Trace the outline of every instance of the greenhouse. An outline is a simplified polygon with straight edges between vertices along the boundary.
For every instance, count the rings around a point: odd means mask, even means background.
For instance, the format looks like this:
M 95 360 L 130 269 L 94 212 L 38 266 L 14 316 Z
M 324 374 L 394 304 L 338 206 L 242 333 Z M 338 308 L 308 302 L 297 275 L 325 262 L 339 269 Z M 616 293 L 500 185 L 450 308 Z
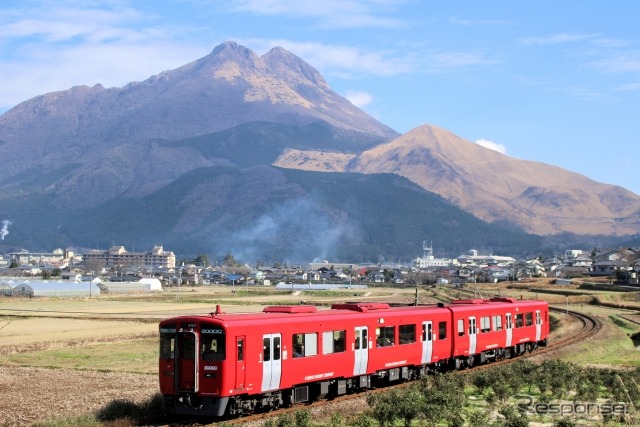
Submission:
M 120 293 L 144 293 L 156 291 L 162 291 L 161 282 L 157 279 L 143 279 L 138 282 L 103 282 L 98 285 L 103 293 L 115 294 Z
M 340 284 L 286 284 L 281 282 L 276 285 L 276 289 L 285 290 L 331 290 L 344 289 L 361 290 L 368 289 L 367 285 Z
M 8 283 L 2 282 L 0 282 L 0 296 L 11 296 L 13 291 L 13 286 Z
M 96 283 L 86 282 L 79 283 L 75 282 L 70 282 L 28 281 L 22 281 L 17 283 L 13 290 L 13 296 L 34 297 L 86 297 L 99 296 L 101 292 L 100 289 Z

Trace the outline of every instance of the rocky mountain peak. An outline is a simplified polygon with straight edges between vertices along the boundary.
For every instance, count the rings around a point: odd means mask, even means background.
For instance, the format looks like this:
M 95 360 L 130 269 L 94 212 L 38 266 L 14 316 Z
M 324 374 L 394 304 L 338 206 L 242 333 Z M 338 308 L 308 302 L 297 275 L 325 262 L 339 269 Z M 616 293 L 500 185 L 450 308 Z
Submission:
M 327 84 L 322 76 L 317 70 L 295 55 L 287 51 L 281 47 L 275 47 L 262 57 L 273 73 L 283 76 L 287 76 L 291 80 L 328 88 Z
M 249 49 L 232 41 L 227 41 L 214 48 L 210 54 L 202 59 L 203 62 L 211 64 L 216 63 L 235 62 L 243 66 L 252 68 L 263 61 L 260 58 L 256 53 Z

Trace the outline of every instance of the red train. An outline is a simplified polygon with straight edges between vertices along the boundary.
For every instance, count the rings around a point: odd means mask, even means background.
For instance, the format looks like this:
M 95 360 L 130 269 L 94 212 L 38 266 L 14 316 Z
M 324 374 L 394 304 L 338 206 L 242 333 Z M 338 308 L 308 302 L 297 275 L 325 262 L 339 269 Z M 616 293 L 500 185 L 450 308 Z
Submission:
M 546 344 L 549 331 L 549 311 L 547 302 L 507 298 L 456 300 L 450 304 L 393 307 L 382 303 L 358 303 L 336 304 L 328 310 L 319 310 L 314 306 L 272 306 L 253 314 L 222 314 L 219 308 L 208 316 L 184 316 L 167 319 L 160 323 L 159 381 L 166 414 L 210 417 L 233 416 L 254 411 L 344 394 L 376 386 L 417 378 L 431 371 L 462 368 L 506 357 L 516 356 Z

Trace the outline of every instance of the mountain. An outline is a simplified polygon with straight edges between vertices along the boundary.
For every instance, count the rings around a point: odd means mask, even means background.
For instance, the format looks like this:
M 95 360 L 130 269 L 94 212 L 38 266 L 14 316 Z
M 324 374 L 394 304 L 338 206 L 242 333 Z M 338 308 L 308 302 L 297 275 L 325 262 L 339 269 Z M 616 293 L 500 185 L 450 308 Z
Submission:
M 193 170 L 155 192 L 141 198 L 117 197 L 107 203 L 89 209 L 75 211 L 62 222 L 58 230 L 73 241 L 92 241 L 100 247 L 109 247 L 114 239 L 129 247 L 149 247 L 160 242 L 179 253 L 206 253 L 220 262 L 227 252 L 242 260 L 262 260 L 271 265 L 274 261 L 303 262 L 327 259 L 357 262 L 400 261 L 407 262 L 421 254 L 423 236 L 429 236 L 441 243 L 438 248 L 439 253 L 461 254 L 472 247 L 491 252 L 504 250 L 523 255 L 535 255 L 544 244 L 539 237 L 485 223 L 405 179 L 394 174 L 360 174 L 307 172 L 260 165 L 246 168 L 217 166 Z M 95 229 L 101 229 L 100 236 L 95 236 Z
M 345 151 L 358 151 L 373 146 L 398 134 L 369 116 L 330 89 L 320 74 L 302 60 L 280 48 L 275 48 L 261 57 L 232 41 L 217 47 L 207 56 L 184 66 L 120 88 L 106 89 L 99 84 L 92 87 L 79 86 L 65 91 L 47 94 L 23 102 L 0 117 L 0 156 L 3 160 L 3 167 L 0 171 L 0 183 L 22 184 L 42 175 L 57 174 L 63 166 L 66 180 L 52 183 L 61 195 L 60 203 L 72 203 L 76 197 L 84 197 L 83 203 L 95 204 L 109 199 L 120 193 L 150 186 L 154 188 L 171 181 L 187 170 L 213 164 L 203 159 L 189 157 L 170 145 L 153 143 L 159 141 L 174 141 L 226 130 L 245 123 L 268 122 L 302 127 L 318 123 L 325 124 L 333 138 L 344 144 L 339 149 Z
M 434 126 L 424 125 L 388 142 L 364 151 L 358 155 L 342 154 L 332 162 L 326 160 L 331 154 L 311 151 L 290 150 L 275 161 L 277 166 L 318 171 L 372 173 L 394 173 L 407 178 L 427 190 L 438 194 L 458 207 L 488 222 L 507 224 L 530 233 L 545 235 L 568 233 L 580 235 L 632 235 L 640 232 L 640 196 L 620 187 L 599 183 L 579 174 L 542 163 L 516 159 L 467 141 L 446 130 Z
M 120 88 L 80 86 L 27 100 L 0 116 L 0 220 L 9 219 L 12 223 L 0 249 L 50 250 L 54 247 L 109 247 L 116 243 L 144 249 L 160 243 L 179 254 L 207 253 L 216 258 L 230 252 L 245 260 L 306 261 L 314 257 L 349 261 L 408 260 L 420 254 L 422 239 L 433 239 L 445 255 L 454 256 L 469 249 L 525 255 L 551 251 L 550 245 L 571 241 L 566 233 L 631 235 L 638 232 L 638 197 L 620 188 L 604 185 L 548 165 L 511 159 L 465 141 L 442 129 L 424 126 L 402 136 L 372 118 L 332 90 L 314 68 L 279 47 L 261 56 L 231 41 L 216 47 L 209 55 L 184 66 Z

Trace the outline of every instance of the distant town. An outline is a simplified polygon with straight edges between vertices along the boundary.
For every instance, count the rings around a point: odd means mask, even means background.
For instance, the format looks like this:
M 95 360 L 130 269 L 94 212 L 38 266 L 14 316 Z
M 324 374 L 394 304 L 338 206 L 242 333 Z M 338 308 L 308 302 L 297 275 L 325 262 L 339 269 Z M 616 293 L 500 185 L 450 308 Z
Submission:
M 640 250 L 629 248 L 614 250 L 591 250 L 571 249 L 551 258 L 541 259 L 518 260 L 512 257 L 478 253 L 475 249 L 451 259 L 433 257 L 433 246 L 424 241 L 422 256 L 414 259 L 410 265 L 390 264 L 359 264 L 329 261 L 311 262 L 305 265 L 289 265 L 284 263 L 248 265 L 238 262 L 231 253 L 212 265 L 206 255 L 200 255 L 193 259 L 177 261 L 175 254 L 159 245 L 146 252 L 128 252 L 124 246 L 114 246 L 107 250 L 91 250 L 81 254 L 68 250 L 57 249 L 48 254 L 23 250 L 0 256 L 0 295 L 23 295 L 27 296 L 56 295 L 56 290 L 62 295 L 96 295 L 104 293 L 159 291 L 166 287 L 219 285 L 244 286 L 271 285 L 293 289 L 297 287 L 321 289 L 325 288 L 365 286 L 374 283 L 398 285 L 458 285 L 468 283 L 494 283 L 544 277 L 554 278 L 559 285 L 568 284 L 575 278 L 594 277 L 605 278 L 611 283 L 623 285 L 637 285 L 640 272 Z M 89 286 L 76 286 L 83 283 Z

